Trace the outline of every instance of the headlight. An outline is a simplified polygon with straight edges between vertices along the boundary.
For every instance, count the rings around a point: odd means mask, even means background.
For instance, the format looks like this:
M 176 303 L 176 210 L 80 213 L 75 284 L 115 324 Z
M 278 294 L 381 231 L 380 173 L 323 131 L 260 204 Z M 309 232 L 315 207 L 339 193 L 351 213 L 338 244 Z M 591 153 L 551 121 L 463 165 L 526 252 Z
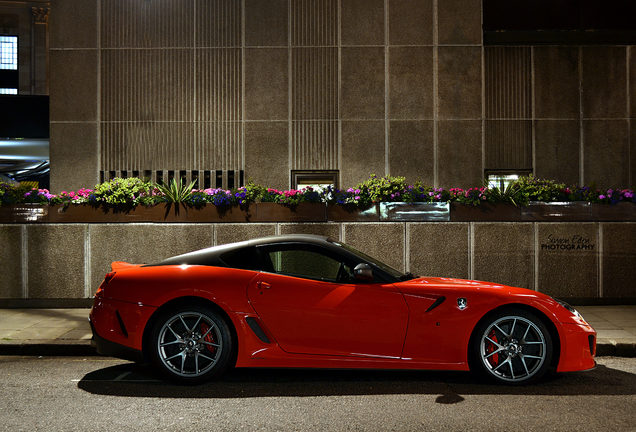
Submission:
M 589 324 L 576 309 L 566 302 L 562 300 L 554 298 L 552 299 L 555 301 L 574 315 L 580 320 L 584 323 L 589 326 Z

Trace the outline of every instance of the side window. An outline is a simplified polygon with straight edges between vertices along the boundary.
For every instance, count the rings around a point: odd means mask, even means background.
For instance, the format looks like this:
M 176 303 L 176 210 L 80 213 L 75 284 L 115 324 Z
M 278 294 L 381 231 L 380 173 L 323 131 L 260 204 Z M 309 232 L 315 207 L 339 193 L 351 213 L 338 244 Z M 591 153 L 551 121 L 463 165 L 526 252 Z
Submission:
M 266 261 L 271 261 L 272 272 L 291 276 L 333 282 L 349 283 L 352 279 L 352 272 L 349 266 L 325 254 L 313 250 L 287 248 L 275 250 L 270 249 L 265 251 Z
M 235 250 L 232 250 L 220 255 L 220 259 L 227 267 L 248 270 L 260 270 L 259 261 L 254 247 L 248 247 Z

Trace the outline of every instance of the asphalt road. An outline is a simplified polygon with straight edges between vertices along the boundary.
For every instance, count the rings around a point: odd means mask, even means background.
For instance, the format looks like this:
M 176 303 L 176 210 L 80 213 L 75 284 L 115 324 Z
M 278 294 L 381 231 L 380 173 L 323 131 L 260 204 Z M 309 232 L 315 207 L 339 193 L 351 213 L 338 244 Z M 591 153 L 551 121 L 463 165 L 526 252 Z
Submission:
M 599 367 L 590 372 L 565 374 L 536 385 L 516 387 L 494 385 L 478 380 L 469 373 L 382 371 L 277 370 L 234 370 L 222 381 L 196 386 L 180 386 L 165 382 L 147 367 L 108 358 L 43 357 L 0 357 L 0 430 L 13 431 L 112 431 L 169 430 L 252 431 L 272 430 L 289 431 L 432 431 L 514 430 L 533 431 L 636 431 L 636 358 L 598 358 Z

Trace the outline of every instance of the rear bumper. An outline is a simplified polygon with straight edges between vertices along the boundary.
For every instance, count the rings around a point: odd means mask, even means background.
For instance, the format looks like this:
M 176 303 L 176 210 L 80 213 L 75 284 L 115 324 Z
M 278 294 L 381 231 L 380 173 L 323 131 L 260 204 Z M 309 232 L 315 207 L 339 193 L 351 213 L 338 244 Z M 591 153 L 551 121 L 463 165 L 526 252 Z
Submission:
M 105 339 L 98 334 L 92 322 L 89 317 L 89 321 L 91 326 L 92 334 L 91 345 L 96 348 L 97 353 L 101 355 L 139 362 L 144 362 L 144 357 L 142 351 L 131 348 Z
M 581 371 L 593 369 L 596 365 L 595 359 L 596 351 L 596 332 L 589 326 L 577 324 L 562 324 L 561 332 L 561 353 L 559 363 L 557 368 L 557 372 L 562 372 Z
M 137 361 L 143 360 L 143 353 L 142 349 L 143 333 L 149 318 L 156 309 L 155 307 L 109 299 L 96 298 L 89 315 L 89 320 L 93 336 L 92 343 L 96 348 L 99 354 Z

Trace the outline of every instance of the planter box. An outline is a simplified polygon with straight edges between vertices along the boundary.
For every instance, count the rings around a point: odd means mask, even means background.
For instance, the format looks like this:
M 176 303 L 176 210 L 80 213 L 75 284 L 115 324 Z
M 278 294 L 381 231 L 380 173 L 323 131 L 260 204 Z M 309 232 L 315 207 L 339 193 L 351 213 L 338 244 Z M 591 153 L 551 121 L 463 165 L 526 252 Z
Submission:
M 327 218 L 327 212 L 325 203 L 301 203 L 294 207 L 290 207 L 276 203 L 258 203 L 250 205 L 250 208 L 255 207 L 254 215 L 249 221 L 257 222 L 326 222 Z
M 82 204 L 83 205 L 55 206 L 25 205 L 0 206 L 0 223 L 121 223 L 144 222 L 179 222 L 184 223 L 221 222 L 249 222 L 255 209 L 251 208 L 232 207 L 220 209 L 212 205 L 203 207 L 200 209 L 160 205 L 149 207 L 140 206 L 129 210 L 116 210 L 99 208 Z
M 593 220 L 597 221 L 606 222 L 615 221 L 619 222 L 630 221 L 636 221 L 636 203 L 626 202 L 621 202 L 613 205 L 603 204 L 592 204 L 591 207 Z
M 521 220 L 521 208 L 510 204 L 495 204 L 484 202 L 477 206 L 466 205 L 455 203 L 451 203 L 450 208 L 450 220 L 453 222 L 486 222 L 490 221 L 503 222 L 517 222 Z
M 411 203 L 399 202 L 381 202 L 379 208 L 381 221 L 415 221 L 430 222 L 434 221 L 445 222 L 450 221 L 450 205 L 448 202 L 440 203 L 433 203 L 415 202 Z
M 528 206 L 521 208 L 521 221 L 558 221 L 562 222 L 573 221 L 589 221 L 593 220 L 592 215 L 592 204 L 585 202 L 552 202 L 548 203 L 542 202 L 530 202 Z
M 329 204 L 326 208 L 327 221 L 340 222 L 376 222 L 380 221 L 379 213 L 379 209 L 377 204 L 372 205 L 369 209 L 362 210 L 354 206 L 333 205 Z

